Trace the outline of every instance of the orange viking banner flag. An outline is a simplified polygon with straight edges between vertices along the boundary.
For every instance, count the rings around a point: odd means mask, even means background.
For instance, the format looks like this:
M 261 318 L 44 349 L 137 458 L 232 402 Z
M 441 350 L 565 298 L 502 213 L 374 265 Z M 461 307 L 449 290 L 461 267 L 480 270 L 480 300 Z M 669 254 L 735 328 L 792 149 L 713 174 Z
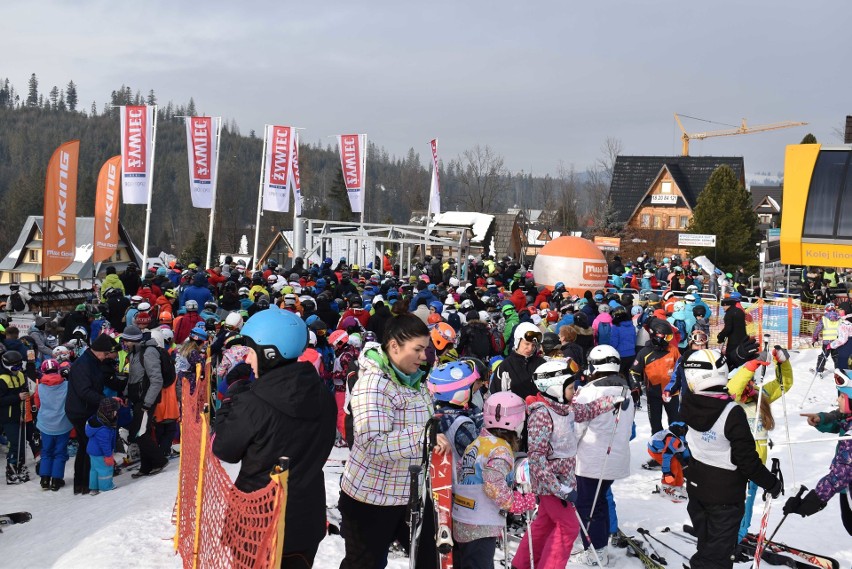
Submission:
M 110 258 L 117 249 L 118 235 L 118 217 L 120 188 L 119 183 L 122 155 L 117 155 L 106 161 L 102 167 L 98 177 L 96 195 L 94 229 L 94 246 L 93 263 L 97 264 Z
M 73 263 L 76 252 L 76 198 L 78 163 L 80 140 L 72 140 L 61 145 L 53 154 L 48 165 L 45 186 L 43 220 L 42 278 L 47 278 L 59 274 Z

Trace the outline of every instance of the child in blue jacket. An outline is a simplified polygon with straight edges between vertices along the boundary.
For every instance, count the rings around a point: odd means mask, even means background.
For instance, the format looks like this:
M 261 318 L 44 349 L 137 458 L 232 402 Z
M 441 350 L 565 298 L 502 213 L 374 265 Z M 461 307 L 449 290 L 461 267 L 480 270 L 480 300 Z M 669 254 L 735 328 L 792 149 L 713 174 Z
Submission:
M 86 451 L 90 455 L 91 464 L 89 481 L 90 495 L 96 495 L 101 491 L 108 491 L 115 488 L 113 477 L 115 461 L 113 455 L 116 440 L 116 420 L 119 407 L 118 401 L 113 398 L 105 398 L 100 401 L 97 413 L 87 421 L 85 429 L 88 440 Z

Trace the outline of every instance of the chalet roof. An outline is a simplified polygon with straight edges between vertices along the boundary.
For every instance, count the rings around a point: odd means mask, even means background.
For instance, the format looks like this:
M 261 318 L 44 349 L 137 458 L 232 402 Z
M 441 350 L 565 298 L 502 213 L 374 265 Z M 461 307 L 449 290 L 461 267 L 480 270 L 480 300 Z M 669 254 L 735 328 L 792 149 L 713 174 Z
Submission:
M 15 244 L 5 257 L 0 262 L 0 271 L 19 273 L 40 273 L 42 264 L 30 262 L 26 255 L 27 248 L 41 248 L 41 242 L 34 240 L 37 231 L 43 235 L 44 220 L 42 216 L 29 216 L 25 222 Z M 94 230 L 94 217 L 76 217 L 76 245 L 74 261 L 60 275 L 77 278 L 92 278 L 92 269 Z M 119 247 L 130 245 L 138 264 L 141 260 L 141 253 L 132 243 L 122 225 L 119 222 Z M 110 263 L 118 269 L 127 263 Z
M 663 168 L 667 168 L 690 208 L 694 208 L 699 194 L 705 186 L 711 174 L 718 166 L 725 165 L 730 166 L 744 185 L 744 163 L 742 157 L 718 157 L 706 156 L 702 157 L 682 156 L 618 156 L 615 163 L 610 191 L 616 221 L 624 223 L 635 209 Z
M 779 185 L 753 185 L 749 188 L 752 196 L 752 205 L 755 210 L 764 203 L 768 203 L 773 207 L 777 207 L 777 210 L 780 211 L 780 204 L 782 203 L 783 191 L 783 186 Z

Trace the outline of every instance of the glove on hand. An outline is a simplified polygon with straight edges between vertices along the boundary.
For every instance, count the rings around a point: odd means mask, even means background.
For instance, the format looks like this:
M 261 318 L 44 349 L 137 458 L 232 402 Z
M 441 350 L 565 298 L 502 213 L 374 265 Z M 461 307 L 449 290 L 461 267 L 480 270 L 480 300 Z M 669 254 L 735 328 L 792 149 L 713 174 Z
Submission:
M 671 394 L 668 390 L 664 390 L 662 394 L 662 398 L 663 402 L 668 403 L 671 401 Z
M 745 368 L 754 373 L 761 366 L 768 366 L 769 362 L 759 359 L 755 359 L 745 363 Z
M 760 347 L 756 339 L 752 337 L 749 337 L 736 347 L 734 354 L 736 358 L 744 362 L 757 359 L 760 351 Z
M 772 351 L 772 355 L 777 363 L 781 363 L 785 362 L 789 360 L 789 352 L 785 349 L 780 346 L 781 345 L 776 345 Z
M 577 497 L 577 493 L 575 489 L 568 485 L 562 484 L 556 495 L 564 502 L 569 502 L 574 503 Z
M 513 514 L 521 514 L 535 509 L 536 505 L 535 494 L 525 494 L 518 491 L 513 491 L 513 500 L 510 512 Z
M 771 496 L 774 499 L 778 498 L 781 494 L 783 490 L 783 484 L 780 479 L 776 478 L 775 484 L 769 489 L 766 490 Z
M 816 494 L 813 489 L 803 498 L 795 496 L 788 499 L 784 506 L 783 511 L 784 515 L 795 513 L 805 517 L 809 516 L 825 508 L 826 504 Z
M 673 474 L 671 473 L 664 473 L 662 478 L 662 482 L 667 485 L 671 486 L 675 484 L 675 478 Z
M 105 456 L 104 458 L 104 462 L 107 466 L 114 467 L 115 463 L 115 460 L 113 456 Z

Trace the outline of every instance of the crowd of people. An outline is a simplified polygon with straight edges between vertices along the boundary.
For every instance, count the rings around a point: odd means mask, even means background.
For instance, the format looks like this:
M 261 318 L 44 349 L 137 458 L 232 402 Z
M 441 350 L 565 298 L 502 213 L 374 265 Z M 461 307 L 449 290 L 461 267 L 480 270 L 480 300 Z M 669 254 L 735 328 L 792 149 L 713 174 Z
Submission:
M 92 301 L 51 319 L 39 316 L 28 332 L 6 327 L 0 375 L 0 418 L 8 446 L 6 475 L 9 485 L 29 481 L 24 445 L 39 459 L 37 473 L 43 489 L 57 491 L 64 486 L 65 464 L 74 448 L 74 494 L 95 494 L 115 488 L 116 453 L 139 458 L 137 477 L 155 475 L 168 465 L 178 433 L 182 389 L 199 390 L 198 380 L 211 383 L 216 411 L 213 451 L 222 460 L 241 464 L 236 486 L 247 493 L 265 486 L 279 456 L 291 457 L 283 567 L 310 567 L 327 529 L 323 468 L 334 445 L 350 448 L 340 483 L 339 509 L 346 554 L 340 567 L 385 567 L 392 544 L 410 547 L 410 466 L 422 463 L 429 447 L 450 457 L 454 466 L 452 519 L 456 556 L 461 567 L 490 567 L 504 524 L 535 514 L 511 566 L 563 567 L 570 561 L 607 566 L 610 547 L 625 546 L 616 538 L 617 508 L 612 483 L 629 475 L 635 412 L 646 404 L 652 431 L 645 468 L 661 471 L 660 491 L 673 499 L 685 499 L 699 542 L 690 567 L 731 567 L 751 521 L 751 507 L 760 487 L 776 498 L 783 485 L 765 466 L 768 434 L 774 426 L 771 404 L 794 384 L 789 355 L 780 345 L 766 350 L 747 334 L 743 297 L 732 274 L 713 279 L 688 260 L 643 258 L 615 266 L 604 290 L 570 291 L 564 283 L 538 284 L 529 268 L 509 258 L 469 257 L 461 268 L 437 255 L 415 263 L 403 278 L 389 253 L 363 269 L 343 258 L 311 264 L 298 257 L 287 268 L 270 259 L 255 271 L 228 257 L 223 264 L 203 271 L 198 261 L 153 267 L 143 274 L 132 263 L 119 275 L 111 267 Z M 852 428 L 851 308 L 846 301 L 826 305 L 825 317 L 813 340 L 823 342 L 822 366 L 833 359 L 840 409 L 807 417 L 818 429 L 842 433 Z M 842 441 L 830 471 L 806 497 L 788 499 L 784 512 L 811 515 L 850 485 L 852 444 Z M 416 551 L 418 566 L 436 566 L 435 519 L 428 498 Z M 718 292 L 724 312 L 722 331 L 710 338 L 710 310 L 700 293 Z M 196 373 L 213 357 L 211 377 Z M 775 378 L 763 377 L 771 364 Z

